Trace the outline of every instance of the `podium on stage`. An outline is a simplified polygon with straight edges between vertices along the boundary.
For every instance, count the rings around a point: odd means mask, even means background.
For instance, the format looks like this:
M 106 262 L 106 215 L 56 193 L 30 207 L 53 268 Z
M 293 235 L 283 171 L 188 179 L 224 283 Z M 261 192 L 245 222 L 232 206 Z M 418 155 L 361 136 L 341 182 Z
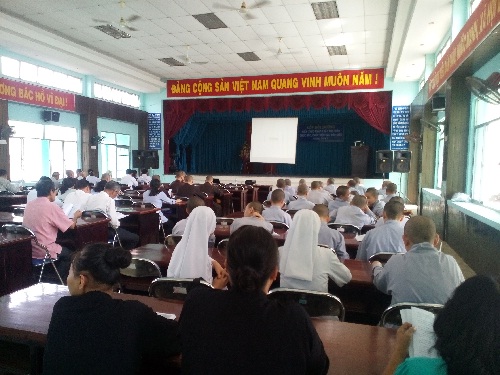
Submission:
M 367 177 L 369 147 L 364 145 L 359 146 L 351 146 L 351 176 L 355 176 L 363 178 Z

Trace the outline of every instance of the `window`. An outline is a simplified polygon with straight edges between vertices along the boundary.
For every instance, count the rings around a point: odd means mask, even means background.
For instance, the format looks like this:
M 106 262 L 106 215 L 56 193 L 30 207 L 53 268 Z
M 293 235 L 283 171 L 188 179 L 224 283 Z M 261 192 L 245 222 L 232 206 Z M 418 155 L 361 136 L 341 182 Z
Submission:
M 500 155 L 498 152 L 498 139 L 500 139 L 500 106 L 490 104 L 480 100 L 476 100 L 475 110 L 474 143 L 472 183 L 472 198 L 486 206 L 500 210 Z
M 75 128 L 51 125 L 46 125 L 9 120 L 9 125 L 14 127 L 15 134 L 10 139 L 10 161 L 11 179 L 15 181 L 19 180 L 32 181 L 37 181 L 42 175 L 51 176 L 53 172 L 57 171 L 63 175 L 66 169 L 74 169 L 78 167 L 77 141 L 77 131 Z
M 112 176 L 115 178 L 122 178 L 126 173 L 126 169 L 128 169 L 130 164 L 130 135 L 106 132 L 100 132 L 104 139 L 100 146 L 101 148 L 101 170 L 106 172 L 110 171 Z
M 449 36 L 448 38 L 436 54 L 436 59 L 435 64 L 437 65 L 438 63 L 442 58 L 450 46 L 451 44 L 451 39 Z
M 469 9 L 469 18 L 470 16 L 478 6 L 481 1 L 482 0 L 470 0 Z
M 109 86 L 104 85 L 96 83 L 94 85 L 94 97 L 101 99 L 107 100 L 113 102 L 130 106 L 137 108 L 140 106 L 140 100 L 139 95 L 116 89 Z
M 76 93 L 81 94 L 83 89 L 83 84 L 82 79 L 46 68 L 22 61 L 3 56 L 0 58 L 1 72 L 4 75 L 30 82 L 42 84 L 42 85 Z

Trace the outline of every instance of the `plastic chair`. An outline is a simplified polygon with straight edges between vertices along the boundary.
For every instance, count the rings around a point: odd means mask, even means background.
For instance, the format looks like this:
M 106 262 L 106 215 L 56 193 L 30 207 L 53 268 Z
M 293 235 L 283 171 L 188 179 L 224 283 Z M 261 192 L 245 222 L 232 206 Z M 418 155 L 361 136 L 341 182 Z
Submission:
M 167 246 L 175 246 L 179 243 L 182 238 L 182 235 L 177 235 L 169 234 L 169 235 L 165 237 L 165 243 L 163 243 Z
M 262 203 L 265 208 L 271 207 L 271 201 L 269 200 L 264 200 L 263 203 Z
M 404 309 L 410 309 L 411 307 L 415 307 L 423 309 L 431 312 L 435 314 L 444 307 L 442 304 L 418 303 L 403 302 L 392 305 L 385 309 L 381 317 L 379 324 L 381 327 L 388 325 L 396 326 L 400 326 L 403 324 L 400 313 Z M 459 329 L 459 327 L 456 328 Z
M 216 220 L 216 224 L 219 225 L 231 225 L 233 223 L 234 219 L 235 218 L 221 217 L 217 217 Z
M 373 254 L 368 260 L 369 262 L 378 261 L 382 263 L 386 263 L 395 253 L 387 252 L 378 252 L 380 253 Z
M 269 221 L 273 226 L 274 229 L 283 229 L 288 230 L 289 228 L 290 227 L 286 224 L 282 222 L 274 221 Z
M 344 321 L 345 317 L 345 309 L 339 298 L 329 293 L 306 290 L 283 288 L 277 288 L 269 291 L 268 298 L 278 300 L 287 303 L 291 301 L 299 303 L 306 311 L 310 317 L 338 317 L 339 321 Z
M 288 209 L 284 212 L 286 212 L 290 215 L 292 216 L 296 214 L 299 210 L 295 209 Z
M 109 219 L 109 217 L 104 211 L 100 210 L 86 210 L 82 212 L 82 214 L 81 218 L 85 220 L 85 219 L 90 218 L 94 219 L 99 218 L 104 218 Z M 114 246 L 118 243 L 120 247 L 123 247 L 120 240 L 118 233 L 117 228 L 113 228 L 115 233 L 115 235 L 112 240 L 107 241 Z
M 149 296 L 157 298 L 179 300 L 184 301 L 190 291 L 195 287 L 201 286 L 204 287 L 213 288 L 211 284 L 202 279 L 173 278 L 164 277 L 156 279 L 152 282 L 149 288 Z
M 353 233 L 357 235 L 361 234 L 361 228 L 351 224 L 350 224 L 330 223 L 328 223 L 328 227 L 335 229 L 341 232 L 348 233 Z
M 38 280 L 38 283 L 40 283 L 43 275 L 44 268 L 46 264 L 51 263 L 62 285 L 65 285 L 55 265 L 57 259 L 53 259 L 47 247 L 39 242 L 34 232 L 30 229 L 22 225 L 8 224 L 4 224 L 2 227 L 2 232 L 6 234 L 8 233 L 13 234 L 22 234 L 32 236 L 34 241 L 36 245 L 45 251 L 45 257 L 42 259 L 32 258 L 32 265 L 35 267 L 41 267 L 41 269 Z

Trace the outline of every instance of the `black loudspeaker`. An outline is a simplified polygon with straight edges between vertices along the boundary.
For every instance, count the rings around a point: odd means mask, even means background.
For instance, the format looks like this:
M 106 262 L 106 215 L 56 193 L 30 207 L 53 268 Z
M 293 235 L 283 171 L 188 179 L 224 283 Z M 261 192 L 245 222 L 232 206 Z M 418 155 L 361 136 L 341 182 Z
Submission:
M 254 185 L 256 184 L 256 180 L 245 180 L 245 185 Z
M 43 111 L 42 113 L 42 117 L 45 122 L 51 121 L 54 122 L 59 122 L 60 114 L 59 112 L 49 111 Z
M 389 173 L 393 171 L 393 167 L 394 153 L 392 150 L 378 150 L 380 151 L 376 151 L 376 173 L 383 173 L 381 174 Z
M 132 164 L 133 168 L 146 168 L 159 169 L 159 160 L 158 151 L 154 150 L 132 150 Z
M 411 151 L 394 151 L 394 160 L 393 165 L 394 163 L 393 171 L 395 172 L 402 173 L 406 173 L 410 171 Z

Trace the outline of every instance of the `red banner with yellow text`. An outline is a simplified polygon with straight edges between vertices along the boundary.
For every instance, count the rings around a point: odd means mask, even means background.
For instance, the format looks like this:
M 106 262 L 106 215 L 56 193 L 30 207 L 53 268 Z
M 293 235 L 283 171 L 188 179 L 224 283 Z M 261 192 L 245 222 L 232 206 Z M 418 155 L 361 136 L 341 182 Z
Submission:
M 377 69 L 351 70 L 274 75 L 233 77 L 174 80 L 167 81 L 167 98 L 184 97 L 240 96 L 291 93 L 322 92 L 346 90 L 377 89 L 384 87 L 384 68 Z
M 73 94 L 62 92 L 52 89 L 2 78 L 0 78 L 0 99 L 2 99 L 31 104 L 39 106 L 70 111 L 75 111 L 75 95 Z
M 489 34 L 496 26 L 500 24 L 500 0 L 482 0 L 476 9 L 463 27 L 429 77 L 428 96 L 430 97 L 439 90 L 439 89 L 453 73 L 473 51 Z

